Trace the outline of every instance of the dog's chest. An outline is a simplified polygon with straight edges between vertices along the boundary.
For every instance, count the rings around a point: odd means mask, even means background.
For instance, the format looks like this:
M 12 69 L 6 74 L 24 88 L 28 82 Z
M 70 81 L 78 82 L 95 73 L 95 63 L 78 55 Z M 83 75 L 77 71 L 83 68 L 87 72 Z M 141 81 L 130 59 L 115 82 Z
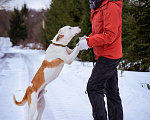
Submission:
M 65 64 L 62 64 L 57 67 L 55 68 L 45 68 L 43 72 L 44 72 L 44 76 L 46 84 L 47 84 L 52 81 L 58 77 L 64 65 Z
M 51 61 L 52 62 L 44 61 L 46 62 L 42 64 L 45 66 L 43 71 L 44 75 L 44 77 L 46 84 L 50 82 L 55 79 L 56 79 L 56 76 L 57 78 L 62 69 L 64 65 L 64 61 L 59 58 L 56 59 Z

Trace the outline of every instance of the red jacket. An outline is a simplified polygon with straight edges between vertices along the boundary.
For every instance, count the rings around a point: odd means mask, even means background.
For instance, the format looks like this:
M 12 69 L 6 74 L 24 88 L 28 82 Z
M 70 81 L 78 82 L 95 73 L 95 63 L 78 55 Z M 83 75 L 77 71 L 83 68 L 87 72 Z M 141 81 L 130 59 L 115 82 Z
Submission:
M 101 6 L 97 9 L 95 9 L 97 10 L 91 9 L 91 16 L 90 20 L 92 24 L 92 33 L 88 36 L 87 41 L 89 47 L 93 47 L 94 52 L 96 56 L 95 60 L 96 59 L 97 59 L 101 56 L 106 57 L 110 59 L 118 59 L 122 57 L 122 46 L 121 41 L 122 15 L 122 0 L 117 1 L 105 0 L 104 1 Z

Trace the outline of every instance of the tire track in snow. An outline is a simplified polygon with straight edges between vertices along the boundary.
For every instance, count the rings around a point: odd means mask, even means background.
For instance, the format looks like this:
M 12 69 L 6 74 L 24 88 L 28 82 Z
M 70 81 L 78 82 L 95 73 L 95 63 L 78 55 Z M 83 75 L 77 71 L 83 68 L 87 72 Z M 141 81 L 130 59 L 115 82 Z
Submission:
M 34 66 L 32 61 L 29 59 L 27 55 L 23 54 L 21 54 L 22 57 L 26 66 L 28 73 L 28 85 L 30 85 L 31 80 L 32 82 L 33 74 L 33 66 Z
M 0 92 L 1 95 L 0 100 L 0 105 L 3 109 L 0 110 L 0 119 L 9 120 L 12 118 L 16 120 L 27 120 L 24 117 L 26 113 L 25 109 L 23 109 L 27 106 L 21 107 L 19 107 L 14 104 L 12 94 L 13 93 L 23 92 L 19 90 L 25 89 L 21 87 L 25 85 L 26 84 L 20 84 L 23 79 L 21 79 L 23 74 L 22 74 L 24 70 L 23 67 L 23 63 L 22 58 L 20 53 L 6 53 L 2 60 L 1 61 L 1 63 L 4 65 L 1 68 L 0 76 L 1 75 L 3 75 L 3 78 L 0 79 L 4 81 L 1 87 L 3 89 Z M 18 98 L 23 97 L 19 95 L 21 94 L 17 94 L 16 98 L 17 97 Z M 19 116 L 18 114 L 19 112 Z M 17 92 L 14 92 L 15 91 Z
M 1 67 L 0 72 L 0 73 L 5 70 L 12 69 L 9 68 L 9 64 L 12 64 L 8 62 L 10 60 L 11 62 L 11 58 L 13 59 L 13 58 L 17 59 L 15 58 L 19 59 L 18 65 L 19 64 L 20 64 L 19 68 L 16 68 L 19 70 L 18 73 L 16 69 L 16 72 L 18 75 L 17 79 L 18 77 L 17 84 L 14 86 L 18 88 L 15 88 L 16 94 L 16 99 L 18 98 L 22 98 L 18 100 L 18 101 L 22 99 L 25 93 L 26 89 L 30 83 L 31 80 L 33 75 L 32 68 L 33 64 L 31 60 L 28 57 L 28 56 L 22 53 L 6 53 L 4 57 L 1 59 L 0 60 L 0 66 L 1 64 L 0 69 Z M 0 74 L 0 89 L 5 86 L 6 86 L 4 82 L 5 82 L 4 78 L 5 80 L 5 75 Z M 25 117 L 25 119 L 27 119 L 28 109 L 27 105 L 25 106 L 24 107 L 24 114 L 26 114 Z M 19 110 L 23 109 L 20 107 L 18 107 Z M 4 79 L 2 79 L 3 77 Z
M 7 53 L 1 58 L 0 59 L 0 90 L 2 88 L 5 81 L 4 79 L 6 75 L 4 75 L 6 74 L 2 72 L 5 70 L 9 70 L 10 69 L 8 64 L 10 63 L 6 60 L 17 56 L 16 54 L 12 53 Z

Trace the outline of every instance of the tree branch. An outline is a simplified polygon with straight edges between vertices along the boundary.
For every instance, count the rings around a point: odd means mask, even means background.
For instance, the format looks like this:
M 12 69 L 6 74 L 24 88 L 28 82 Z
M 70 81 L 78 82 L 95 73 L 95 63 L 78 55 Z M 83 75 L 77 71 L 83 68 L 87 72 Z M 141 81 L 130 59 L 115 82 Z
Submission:
M 10 0 L 0 0 L 0 8 L 3 7 L 4 3 L 5 5 L 6 3 L 12 1 Z

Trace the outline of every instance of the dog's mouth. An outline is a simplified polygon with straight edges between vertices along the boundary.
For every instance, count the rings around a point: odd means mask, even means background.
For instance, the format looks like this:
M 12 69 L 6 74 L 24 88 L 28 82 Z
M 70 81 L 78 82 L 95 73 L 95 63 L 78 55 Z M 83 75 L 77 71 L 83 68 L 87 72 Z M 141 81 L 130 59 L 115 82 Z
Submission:
M 75 36 L 79 34 L 80 33 L 75 33 Z
M 81 31 L 81 30 L 77 33 L 75 33 L 75 36 L 79 34 Z

